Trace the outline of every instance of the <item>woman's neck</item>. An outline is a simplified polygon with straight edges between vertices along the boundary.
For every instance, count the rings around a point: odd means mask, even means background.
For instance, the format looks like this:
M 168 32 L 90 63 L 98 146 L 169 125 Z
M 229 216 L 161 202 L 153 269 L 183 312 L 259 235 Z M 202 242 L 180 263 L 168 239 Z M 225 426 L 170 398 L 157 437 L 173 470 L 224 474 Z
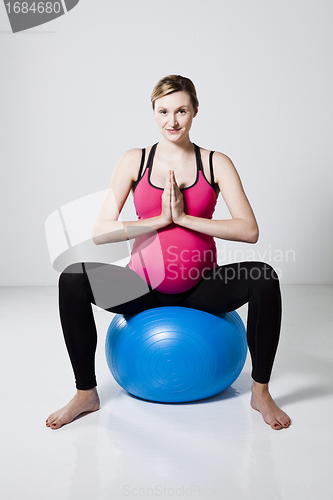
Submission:
M 181 143 L 176 143 L 169 141 L 163 137 L 162 137 L 158 144 L 158 150 L 159 154 L 163 157 L 170 158 L 177 160 L 181 160 L 184 156 L 188 156 L 189 154 L 193 153 L 194 148 L 193 144 L 188 137 L 184 139 Z

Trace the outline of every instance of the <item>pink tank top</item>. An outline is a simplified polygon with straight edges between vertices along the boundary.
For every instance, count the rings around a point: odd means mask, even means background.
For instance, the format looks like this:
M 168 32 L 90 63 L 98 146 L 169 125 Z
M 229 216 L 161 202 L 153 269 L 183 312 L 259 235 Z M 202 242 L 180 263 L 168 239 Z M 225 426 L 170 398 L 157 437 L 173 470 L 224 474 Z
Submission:
M 188 290 L 195 286 L 210 270 L 217 265 L 216 245 L 213 237 L 172 223 L 153 234 L 142 235 L 136 238 L 133 247 L 129 267 L 133 270 L 152 288 L 160 292 L 168 294 L 180 293 Z M 210 155 L 210 163 L 212 186 L 204 175 L 199 147 L 195 145 L 197 175 L 194 184 L 181 190 L 184 201 L 184 210 L 186 214 L 198 217 L 211 219 L 214 212 L 217 200 L 217 191 L 213 188 L 214 182 L 212 163 L 212 151 Z M 142 177 L 141 173 L 144 161 L 145 149 L 143 152 L 139 175 L 134 188 L 134 203 L 138 218 L 143 219 L 157 216 L 161 214 L 162 203 L 161 199 L 164 188 L 154 186 L 150 181 L 154 155 L 157 145 L 156 143 L 151 149 L 146 168 Z

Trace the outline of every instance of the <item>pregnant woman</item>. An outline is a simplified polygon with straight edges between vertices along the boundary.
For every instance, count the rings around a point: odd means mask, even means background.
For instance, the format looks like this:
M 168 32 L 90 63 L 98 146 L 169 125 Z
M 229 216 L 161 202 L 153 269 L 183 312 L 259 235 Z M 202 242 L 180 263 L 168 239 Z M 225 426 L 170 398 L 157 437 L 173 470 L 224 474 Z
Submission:
M 92 308 L 92 303 L 114 313 L 130 314 L 161 306 L 183 306 L 217 314 L 229 312 L 248 302 L 247 339 L 252 362 L 252 386 L 251 407 L 262 414 L 264 421 L 276 430 L 288 427 L 291 423 L 289 416 L 276 405 L 269 392 L 268 386 L 279 339 L 281 319 L 281 298 L 278 276 L 272 267 L 266 263 L 249 261 L 219 266 L 214 238 L 252 243 L 258 240 L 258 225 L 234 165 L 225 154 L 206 150 L 191 142 L 189 135 L 193 119 L 198 113 L 198 100 L 192 80 L 178 75 L 170 75 L 160 80 L 153 90 L 151 99 L 153 111 L 161 136 L 159 143 L 144 149 L 132 149 L 123 154 L 114 170 L 106 198 L 103 203 L 93 229 L 93 240 L 97 245 L 135 239 L 130 261 L 126 267 L 91 262 L 73 264 L 64 270 L 59 279 L 59 297 L 60 317 L 65 340 L 76 381 L 77 393 L 67 405 L 49 416 L 45 424 L 54 430 L 70 422 L 81 413 L 97 411 L 100 406 L 94 365 L 97 335 Z M 120 222 L 118 218 L 131 190 L 138 220 Z M 224 220 L 211 219 L 220 192 L 230 212 L 232 219 Z

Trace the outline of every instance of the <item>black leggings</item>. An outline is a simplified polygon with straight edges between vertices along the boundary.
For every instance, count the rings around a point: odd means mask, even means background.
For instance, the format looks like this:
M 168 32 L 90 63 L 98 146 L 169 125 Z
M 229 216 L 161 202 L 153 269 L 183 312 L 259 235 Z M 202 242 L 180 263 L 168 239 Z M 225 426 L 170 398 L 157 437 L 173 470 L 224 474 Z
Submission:
M 176 294 L 164 294 L 152 289 L 132 270 L 128 266 L 124 268 L 109 264 L 91 263 L 80 263 L 69 266 L 61 275 L 59 281 L 59 297 L 60 317 L 66 344 L 75 376 L 77 389 L 86 390 L 93 388 L 97 385 L 95 374 L 95 353 L 97 342 L 97 334 L 91 303 L 111 312 L 125 314 L 137 313 L 147 309 L 165 306 L 182 306 L 201 310 L 214 314 L 226 313 L 236 309 L 248 302 L 247 339 L 252 361 L 252 378 L 259 383 L 268 383 L 271 373 L 279 338 L 281 319 L 281 297 L 278 276 L 270 265 L 260 262 L 246 262 L 217 266 L 209 271 L 200 282 L 188 291 Z

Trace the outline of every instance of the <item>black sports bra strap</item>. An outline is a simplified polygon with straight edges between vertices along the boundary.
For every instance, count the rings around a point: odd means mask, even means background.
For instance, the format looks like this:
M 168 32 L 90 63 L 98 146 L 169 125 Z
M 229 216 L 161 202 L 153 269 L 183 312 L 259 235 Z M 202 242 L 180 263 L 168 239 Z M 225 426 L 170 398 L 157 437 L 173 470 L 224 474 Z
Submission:
M 155 153 L 156 148 L 158 144 L 158 142 L 151 147 L 149 155 L 147 162 L 147 164 L 146 168 L 149 169 L 150 169 L 152 164 Z
M 142 153 L 141 162 L 140 166 L 137 180 L 135 182 L 135 186 L 137 185 L 140 180 L 142 176 L 143 172 L 142 172 L 145 160 L 145 155 L 146 151 L 145 148 L 142 148 Z M 147 162 L 146 169 L 149 169 L 154 155 L 157 144 L 157 143 L 151 148 L 150 153 Z
M 214 177 L 213 167 L 213 163 L 212 159 L 214 151 L 212 151 L 210 152 L 209 161 L 210 168 L 211 180 L 211 185 L 214 187 L 215 182 Z
M 194 143 L 195 148 L 195 152 L 197 165 L 197 168 L 203 172 L 203 167 L 200 152 L 200 148 L 195 144 Z
M 137 182 L 140 180 L 142 173 L 142 171 L 145 159 L 145 148 L 142 148 L 142 153 L 141 162 L 139 170 Z

